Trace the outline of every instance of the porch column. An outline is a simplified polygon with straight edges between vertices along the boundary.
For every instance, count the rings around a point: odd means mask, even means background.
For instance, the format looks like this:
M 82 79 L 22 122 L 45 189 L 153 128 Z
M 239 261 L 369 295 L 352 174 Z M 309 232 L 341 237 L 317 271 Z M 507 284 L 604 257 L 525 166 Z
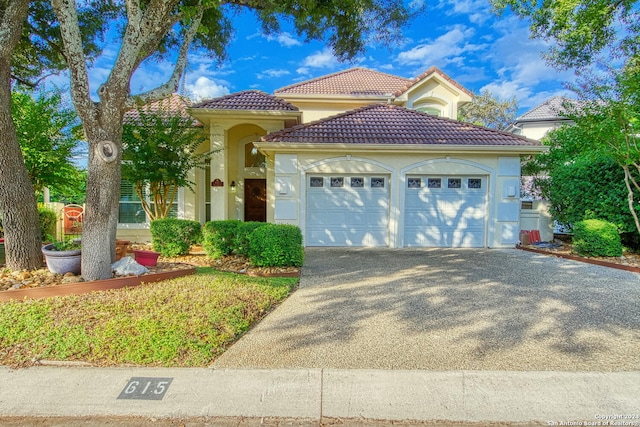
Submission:
M 212 124 L 210 128 L 210 146 L 211 150 L 219 150 L 212 155 L 210 164 L 211 170 L 211 182 L 205 184 L 210 186 L 211 196 L 211 220 L 222 220 L 227 219 L 228 205 L 228 199 L 227 195 L 229 183 L 228 180 L 228 171 L 226 154 L 227 150 L 226 137 L 226 130 L 221 126 Z M 212 182 L 217 180 L 221 181 L 224 186 L 212 186 Z

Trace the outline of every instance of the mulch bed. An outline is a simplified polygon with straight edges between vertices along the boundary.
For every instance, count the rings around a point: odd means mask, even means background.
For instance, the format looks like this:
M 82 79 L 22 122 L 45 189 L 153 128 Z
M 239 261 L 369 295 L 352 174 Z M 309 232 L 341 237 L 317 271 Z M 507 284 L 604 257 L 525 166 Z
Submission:
M 581 256 L 574 252 L 573 246 L 569 243 L 558 240 L 551 242 L 541 242 L 536 244 L 526 245 L 518 245 L 518 248 L 527 251 L 551 255 L 567 259 L 613 268 L 640 273 L 640 254 L 628 252 L 623 253 L 622 257 L 591 257 Z
M 259 268 L 250 265 L 248 259 L 237 256 L 229 256 L 218 259 L 208 258 L 201 247 L 193 247 L 189 255 L 170 258 L 160 256 L 156 266 L 148 266 L 149 272 L 142 276 L 188 269 L 192 269 L 194 266 L 211 267 L 221 271 L 268 277 L 279 276 L 298 277 L 301 270 L 297 267 L 269 268 Z M 69 273 L 65 275 L 53 274 L 45 267 L 32 271 L 10 271 L 0 267 L 0 291 L 7 291 L 47 287 L 85 282 L 82 278 Z M 128 255 L 132 256 L 135 249 L 152 250 L 151 246 L 146 244 L 132 244 L 129 248 Z M 113 278 L 123 277 L 114 275 Z

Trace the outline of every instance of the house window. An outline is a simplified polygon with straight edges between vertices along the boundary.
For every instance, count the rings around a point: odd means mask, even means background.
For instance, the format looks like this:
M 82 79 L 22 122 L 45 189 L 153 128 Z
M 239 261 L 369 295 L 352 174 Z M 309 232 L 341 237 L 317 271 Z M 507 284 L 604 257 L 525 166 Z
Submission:
M 345 186 L 344 185 L 344 178 L 342 177 L 331 177 L 331 187 L 337 188 Z
M 364 187 L 364 178 L 362 177 L 352 177 L 350 181 L 351 187 L 354 188 L 360 188 Z
M 258 150 L 253 144 L 253 142 L 248 142 L 250 143 L 245 144 L 245 168 L 262 168 L 266 167 L 266 157 L 261 153 Z
M 428 178 L 427 185 L 428 188 L 432 188 L 437 189 L 441 188 L 441 178 Z
M 382 177 L 372 177 L 371 180 L 371 187 L 374 188 L 384 188 L 385 186 L 385 179 Z
M 142 203 L 136 193 L 134 184 L 125 181 L 121 181 L 119 208 L 119 224 L 144 224 L 149 222 L 148 218 L 142 207 Z M 175 218 L 178 216 L 178 201 L 176 196 L 167 216 Z M 147 188 L 142 195 L 146 198 L 145 199 L 150 205 L 151 209 L 153 209 L 154 205 L 151 201 Z
M 449 178 L 448 181 L 448 188 L 453 189 L 457 189 L 461 188 L 461 179 L 459 178 Z
M 425 113 L 431 115 L 437 116 L 441 116 L 441 110 L 433 107 L 417 107 L 416 110 L 417 111 Z
M 322 188 L 324 185 L 324 181 L 323 177 L 311 177 L 310 180 L 310 187 L 315 188 Z
M 408 188 L 412 189 L 421 188 L 422 181 L 421 178 L 408 178 L 408 185 L 407 183 Z
M 138 224 L 146 222 L 146 215 L 142 207 L 142 204 L 135 191 L 134 185 L 125 181 L 121 181 L 120 191 L 119 212 L 119 223 L 126 224 Z
M 468 188 L 471 189 L 478 189 L 482 188 L 482 179 L 476 178 L 469 178 L 468 181 Z
M 521 208 L 524 210 L 532 210 L 533 208 L 533 201 L 522 201 L 521 204 Z

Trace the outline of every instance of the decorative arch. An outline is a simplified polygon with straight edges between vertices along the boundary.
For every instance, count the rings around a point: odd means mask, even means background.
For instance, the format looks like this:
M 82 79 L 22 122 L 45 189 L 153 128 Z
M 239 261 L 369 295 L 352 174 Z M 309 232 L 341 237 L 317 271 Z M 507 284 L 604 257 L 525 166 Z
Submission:
M 351 163 L 356 164 L 356 163 L 367 164 L 382 169 L 382 171 L 378 170 L 366 170 L 364 171 L 354 170 L 353 173 L 378 173 L 384 172 L 393 174 L 397 171 L 392 167 L 384 163 L 374 160 L 366 158 L 348 155 L 344 156 L 323 159 L 301 168 L 304 173 L 302 177 L 303 181 L 307 172 L 311 172 L 314 168 L 318 168 L 325 165 L 332 164 L 334 165 L 340 162 L 345 162 L 345 169 L 350 169 Z M 318 170 L 318 173 L 325 172 L 321 170 Z
M 479 169 L 483 171 L 487 174 L 493 176 L 496 170 L 489 167 L 472 161 L 461 159 L 449 157 L 445 157 L 443 158 L 439 158 L 426 160 L 412 164 L 402 168 L 400 172 L 403 178 L 408 173 L 412 173 L 415 169 L 415 173 L 423 173 L 423 172 L 416 170 L 422 167 L 432 165 L 444 163 L 463 165 L 467 167 L 473 167 Z

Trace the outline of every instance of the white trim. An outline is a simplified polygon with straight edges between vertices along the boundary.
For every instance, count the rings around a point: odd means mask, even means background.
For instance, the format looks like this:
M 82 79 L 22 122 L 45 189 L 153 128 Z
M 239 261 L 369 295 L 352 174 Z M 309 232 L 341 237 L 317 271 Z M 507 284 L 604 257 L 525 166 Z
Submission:
M 400 178 L 399 187 L 403 189 L 400 192 L 400 199 L 398 203 L 396 211 L 404 211 L 406 184 L 406 176 L 412 170 L 431 164 L 448 163 L 452 163 L 475 167 L 487 172 L 488 187 L 485 199 L 485 209 L 487 213 L 487 217 L 485 220 L 485 235 L 484 243 L 485 247 L 491 247 L 492 245 L 495 233 L 495 210 L 493 201 L 495 201 L 495 189 L 497 173 L 494 169 L 478 163 L 462 159 L 447 157 L 443 158 L 431 159 L 419 162 L 406 166 L 400 170 Z M 400 243 L 398 247 L 404 247 L 404 212 L 399 217 L 399 226 L 397 236 Z M 476 173 L 470 172 L 469 175 L 479 175 Z

